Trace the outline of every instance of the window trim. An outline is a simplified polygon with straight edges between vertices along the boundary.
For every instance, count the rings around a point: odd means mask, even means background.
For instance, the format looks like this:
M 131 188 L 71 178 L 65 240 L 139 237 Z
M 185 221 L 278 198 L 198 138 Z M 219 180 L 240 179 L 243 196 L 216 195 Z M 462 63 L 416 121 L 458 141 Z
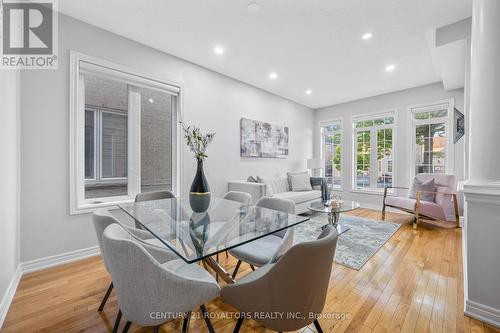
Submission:
M 323 145 L 324 147 L 323 138 L 322 127 L 333 124 L 337 122 L 340 123 L 340 132 L 341 136 L 340 141 L 341 149 L 342 149 L 340 158 L 341 158 L 340 162 L 341 170 L 341 186 L 334 186 L 332 181 L 332 187 L 328 190 L 343 191 L 345 180 L 344 174 L 345 169 L 344 162 L 345 158 L 344 157 L 345 152 L 344 145 L 344 124 L 343 117 L 336 117 L 338 118 L 333 118 L 319 121 L 318 123 L 320 136 L 320 158 L 324 160 L 326 165 L 326 160 L 324 158 L 324 154 Z M 322 169 L 326 170 L 326 166 L 325 164 Z M 325 177 L 327 175 L 322 175 Z
M 111 72 L 117 78 L 137 86 L 165 91 L 178 96 L 172 100 L 172 137 L 173 141 L 172 148 L 172 190 L 175 195 L 180 195 L 182 176 L 182 151 L 181 146 L 182 140 L 179 120 L 182 116 L 183 96 L 183 88 L 181 84 L 158 78 L 143 72 L 94 57 L 70 50 L 69 117 L 69 151 L 70 215 L 91 213 L 97 208 L 115 206 L 119 204 L 133 201 L 135 196 L 140 190 L 140 136 L 140 111 L 133 115 L 129 114 L 128 131 L 128 139 L 136 144 L 128 144 L 129 172 L 136 172 L 133 176 L 129 177 L 128 195 L 104 198 L 100 198 L 98 203 L 90 203 L 84 199 L 85 173 L 84 156 L 85 126 L 80 126 L 85 123 L 85 105 L 80 96 L 84 93 L 80 65 L 83 61 L 86 68 L 89 64 L 95 68 L 103 68 L 106 75 Z M 134 91 L 129 90 L 129 110 L 135 108 L 140 110 L 140 99 L 134 98 Z M 131 107 L 131 103 L 137 103 Z
M 392 147 L 393 158 L 392 173 L 393 174 L 392 183 L 397 185 L 397 159 L 398 123 L 398 115 L 397 108 L 392 108 L 388 109 L 352 115 L 350 118 L 351 130 L 351 178 L 350 192 L 357 193 L 383 195 L 384 191 L 384 188 L 376 188 L 370 187 L 361 189 L 356 187 L 356 172 L 357 160 L 356 133 L 355 122 L 362 119 L 365 120 L 375 119 L 388 114 L 392 113 L 395 121 L 389 125 L 379 125 L 370 127 L 370 129 L 376 129 L 389 128 L 386 126 L 391 126 L 393 134 Z M 388 191 L 389 195 L 394 193 L 394 189 L 389 189 Z M 372 135 L 370 135 L 370 139 L 372 139 Z
M 122 181 L 127 180 L 127 177 L 103 177 L 103 161 L 102 154 L 103 150 L 102 145 L 102 140 L 103 135 L 102 131 L 103 129 L 102 125 L 103 121 L 103 114 L 108 113 L 115 114 L 121 116 L 127 116 L 126 114 L 115 109 L 86 105 L 85 110 L 93 111 L 96 117 L 94 122 L 95 130 L 95 137 L 94 135 L 95 142 L 94 146 L 95 152 L 94 156 L 95 160 L 94 164 L 96 172 L 94 179 L 86 179 L 86 183 L 92 183 L 93 180 L 96 183 L 101 182 L 105 182 L 114 183 Z
M 447 135 L 445 153 L 445 174 L 454 174 L 454 155 L 453 130 L 453 113 L 455 105 L 455 98 L 453 98 L 424 103 L 412 104 L 407 106 L 408 126 L 410 138 L 407 140 L 408 144 L 408 151 L 410 154 L 407 167 L 409 170 L 407 186 L 409 186 L 415 175 L 415 153 L 416 139 L 415 137 L 416 125 L 421 124 L 441 123 L 445 118 L 445 130 Z M 414 115 L 415 110 L 420 109 L 419 112 L 435 111 L 441 108 L 437 107 L 444 104 L 448 104 L 447 117 L 419 120 L 414 120 L 413 113 Z

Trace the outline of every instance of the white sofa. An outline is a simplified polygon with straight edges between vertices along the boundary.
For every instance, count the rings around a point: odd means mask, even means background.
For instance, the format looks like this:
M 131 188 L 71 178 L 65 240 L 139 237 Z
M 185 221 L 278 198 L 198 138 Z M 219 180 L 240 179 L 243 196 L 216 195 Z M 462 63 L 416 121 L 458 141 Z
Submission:
M 252 198 L 251 204 L 254 204 L 260 198 L 264 196 L 269 196 L 279 198 L 289 199 L 295 202 L 296 206 L 296 213 L 299 214 L 305 213 L 309 211 L 307 208 L 308 204 L 312 202 L 321 200 L 321 191 L 319 186 L 314 186 L 312 191 L 296 191 L 298 192 L 291 191 L 286 177 L 274 178 L 273 183 L 276 181 L 281 184 L 271 184 L 259 183 L 244 181 L 230 181 L 228 184 L 228 191 L 239 191 L 251 194 Z

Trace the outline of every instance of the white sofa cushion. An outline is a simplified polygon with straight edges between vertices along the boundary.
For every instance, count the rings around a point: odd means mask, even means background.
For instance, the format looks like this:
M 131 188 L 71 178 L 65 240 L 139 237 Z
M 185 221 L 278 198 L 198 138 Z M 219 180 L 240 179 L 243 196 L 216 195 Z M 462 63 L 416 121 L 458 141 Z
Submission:
M 297 173 L 287 173 L 289 184 L 292 192 L 293 191 L 311 191 L 312 187 L 310 181 L 310 177 L 307 171 L 303 172 Z
M 295 202 L 296 204 L 305 202 L 321 198 L 321 191 L 317 190 L 312 190 L 310 191 L 290 192 L 275 193 L 272 197 L 284 199 L 289 199 Z
M 289 191 L 289 188 L 288 181 L 287 177 L 282 177 L 270 178 L 262 177 L 258 176 L 257 178 L 260 183 L 262 183 L 266 184 L 267 188 L 267 195 L 273 195 L 277 193 L 280 193 Z

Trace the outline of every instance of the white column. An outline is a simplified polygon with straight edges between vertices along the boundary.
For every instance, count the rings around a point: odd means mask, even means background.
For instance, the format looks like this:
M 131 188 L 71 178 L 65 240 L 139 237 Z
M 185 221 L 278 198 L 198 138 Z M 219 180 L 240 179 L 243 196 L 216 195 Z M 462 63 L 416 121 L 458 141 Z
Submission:
M 500 158 L 495 158 L 500 151 L 499 135 L 500 131 L 500 0 L 473 0 L 473 12 L 471 46 L 470 111 L 470 180 L 483 183 L 488 182 L 497 182 L 500 178 Z
M 465 313 L 471 316 L 494 325 L 500 327 L 500 131 L 500 0 L 473 0 L 472 32 L 471 39 L 470 96 L 469 161 L 469 180 L 463 185 L 466 202 L 466 215 L 463 233 L 464 237 Z

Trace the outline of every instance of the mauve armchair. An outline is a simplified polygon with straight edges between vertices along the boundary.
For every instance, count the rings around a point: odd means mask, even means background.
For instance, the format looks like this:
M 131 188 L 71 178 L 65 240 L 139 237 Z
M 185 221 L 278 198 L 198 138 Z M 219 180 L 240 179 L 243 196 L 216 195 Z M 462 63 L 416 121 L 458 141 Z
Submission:
M 386 207 L 396 208 L 414 215 L 413 227 L 415 230 L 421 218 L 455 223 L 457 228 L 460 226 L 459 219 L 459 210 L 456 179 L 454 175 L 450 175 L 426 173 L 416 175 L 416 178 L 423 183 L 434 178 L 435 185 L 434 192 L 426 192 L 434 194 L 434 202 L 421 200 L 421 196 L 424 192 L 422 191 L 416 191 L 416 198 L 411 198 L 403 196 L 393 196 L 388 194 L 389 189 L 408 189 L 407 187 L 391 186 L 385 187 L 384 192 L 382 214 L 382 220 L 385 220 L 385 215 Z

